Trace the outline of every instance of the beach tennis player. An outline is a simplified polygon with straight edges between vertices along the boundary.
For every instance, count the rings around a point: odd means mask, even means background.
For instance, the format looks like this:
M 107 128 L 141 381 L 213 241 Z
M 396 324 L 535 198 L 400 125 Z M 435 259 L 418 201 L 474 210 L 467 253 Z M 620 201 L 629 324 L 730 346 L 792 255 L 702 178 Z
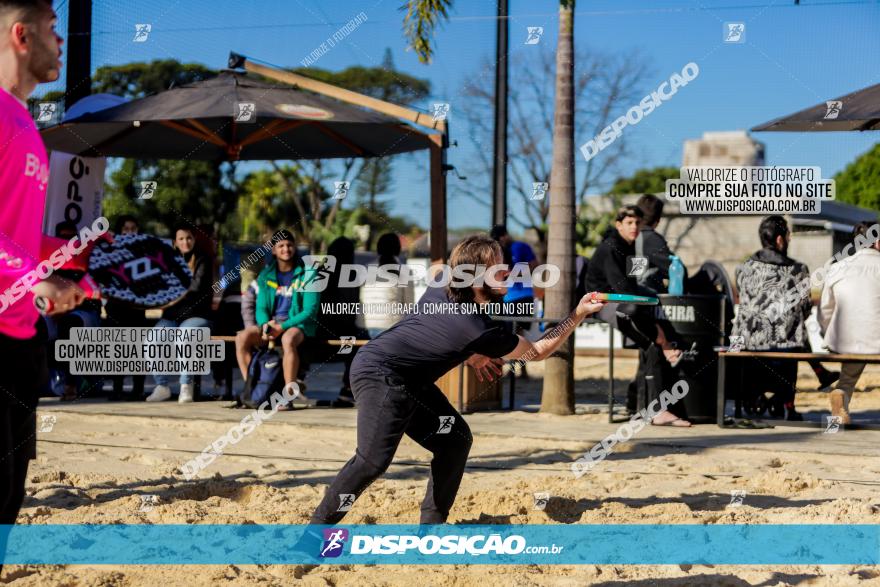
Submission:
M 33 304 L 33 294 L 52 300 L 55 314 L 70 310 L 84 300 L 83 291 L 71 282 L 52 276 L 35 284 L 29 278 L 40 260 L 42 226 L 48 176 L 48 158 L 41 138 L 26 105 L 26 100 L 38 84 L 58 79 L 61 66 L 60 60 L 62 39 L 55 33 L 56 16 L 50 1 L 0 0 L 0 359 L 3 367 L 0 371 L 0 525 L 12 525 L 15 521 L 25 494 L 24 488 L 29 460 L 36 457 L 36 410 L 39 388 L 45 380 L 45 346 L 35 337 L 38 313 Z M 24 296 L 16 285 L 23 278 L 30 291 Z M 0 557 L 6 551 L 0 535 Z
M 480 379 L 500 376 L 503 360 L 539 361 L 552 354 L 584 319 L 602 308 L 602 301 L 592 301 L 592 294 L 585 295 L 568 318 L 537 342 L 531 342 L 509 331 L 501 324 L 490 320 L 486 314 L 467 311 L 467 305 L 501 302 L 507 288 L 484 285 L 458 286 L 452 279 L 447 286 L 430 286 L 419 302 L 419 311 L 411 313 L 363 347 L 354 359 L 351 370 L 351 381 L 357 408 L 357 447 L 354 455 L 345 465 L 331 484 L 311 520 L 312 524 L 334 524 L 340 521 L 362 492 L 388 468 L 404 433 L 433 454 L 426 495 L 422 504 L 420 520 L 423 524 L 445 523 L 454 502 L 464 471 L 472 439 L 469 427 L 434 382 L 463 361 L 475 368 Z M 498 243 L 487 236 L 469 236 L 454 248 L 449 260 L 454 276 L 456 267 L 463 265 L 490 267 L 503 265 L 502 251 Z M 494 283 L 503 282 L 509 273 L 506 269 L 496 272 Z

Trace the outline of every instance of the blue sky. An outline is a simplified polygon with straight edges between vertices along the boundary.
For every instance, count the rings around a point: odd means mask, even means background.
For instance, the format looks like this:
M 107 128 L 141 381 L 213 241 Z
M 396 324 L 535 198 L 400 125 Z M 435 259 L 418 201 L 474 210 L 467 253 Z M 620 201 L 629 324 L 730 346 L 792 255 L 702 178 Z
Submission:
M 701 75 L 637 126 L 624 130 L 637 155 L 625 163 L 626 171 L 661 165 L 680 166 L 683 140 L 701 136 L 704 131 L 744 129 L 817 103 L 880 82 L 880 0 L 802 0 L 799 7 L 791 0 L 580 0 L 575 11 L 575 49 L 591 47 L 613 53 L 640 50 L 650 65 L 644 84 L 647 93 L 691 60 L 699 64 Z M 362 11 L 368 20 L 316 62 L 315 66 L 333 70 L 353 65 L 380 66 L 386 47 L 391 49 L 397 69 L 431 80 L 433 96 L 420 106 L 427 110 L 436 101 L 450 102 L 452 138 L 462 146 L 450 150 L 450 163 L 462 166 L 475 155 L 467 138 L 467 128 L 454 117 L 462 86 L 473 77 L 484 57 L 494 61 L 495 0 L 456 0 L 448 21 L 441 25 L 435 41 L 436 55 L 431 65 L 422 65 L 406 47 L 402 32 L 401 0 L 255 0 L 247 5 L 239 0 L 94 0 L 93 66 L 170 57 L 222 69 L 230 49 L 281 66 L 294 66 L 349 20 Z M 768 165 L 817 165 L 829 177 L 880 140 L 879 133 L 757 133 L 754 137 L 766 144 Z M 398 159 L 393 188 L 388 197 L 393 211 L 427 226 L 428 219 L 427 153 Z M 512 54 L 536 49 L 525 43 L 528 26 L 543 26 L 545 31 L 540 43 L 556 44 L 558 2 L 551 0 L 510 0 L 510 46 Z M 490 193 L 485 195 L 485 205 L 458 195 L 455 176 L 449 176 L 449 226 L 488 226 Z M 746 42 L 738 45 L 721 42 L 724 22 L 745 22 Z M 146 43 L 132 43 L 135 23 L 151 23 L 152 33 Z M 57 1 L 62 29 L 66 30 L 66 1 Z M 574 137 L 578 145 L 593 137 Z

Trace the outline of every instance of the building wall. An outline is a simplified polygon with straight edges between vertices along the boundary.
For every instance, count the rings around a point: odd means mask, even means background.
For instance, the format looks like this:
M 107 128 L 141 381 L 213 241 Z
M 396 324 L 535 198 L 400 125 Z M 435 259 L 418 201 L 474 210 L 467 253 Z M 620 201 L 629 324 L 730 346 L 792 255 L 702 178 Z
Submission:
M 662 219 L 658 230 L 664 234 L 675 253 L 679 255 L 691 275 L 697 271 L 704 261 L 713 260 L 720 262 L 733 280 L 736 267 L 761 248 L 758 232 L 763 216 L 675 216 Z M 814 232 L 794 232 L 789 248 L 789 256 L 807 265 L 811 271 L 823 265 L 834 253 L 834 234 L 830 231 L 823 230 Z
M 752 166 L 764 164 L 764 144 L 752 139 L 746 131 L 717 131 L 704 133 L 702 138 L 685 140 L 683 151 L 683 166 Z

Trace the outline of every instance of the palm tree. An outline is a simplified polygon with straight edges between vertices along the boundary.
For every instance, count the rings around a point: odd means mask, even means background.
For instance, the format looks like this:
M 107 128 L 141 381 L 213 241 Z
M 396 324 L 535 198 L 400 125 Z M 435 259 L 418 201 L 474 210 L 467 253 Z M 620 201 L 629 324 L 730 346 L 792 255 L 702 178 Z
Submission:
M 405 7 L 404 28 L 406 37 L 411 47 L 416 53 L 421 63 L 429 63 L 433 52 L 431 42 L 434 30 L 440 18 L 448 18 L 447 10 L 452 5 L 452 0 L 407 0 Z
M 554 318 L 565 317 L 574 305 L 575 275 L 575 261 L 574 254 L 576 211 L 575 206 L 574 145 L 574 60 L 573 33 L 575 0 L 560 0 L 558 41 L 557 45 L 552 167 L 550 179 L 550 200 L 547 262 L 559 267 L 561 274 L 559 284 L 545 292 L 545 315 Z M 552 357 L 546 359 L 541 408 L 542 412 L 567 415 L 574 413 L 574 342 L 571 336 Z M 404 25 L 407 38 L 423 63 L 429 61 L 432 53 L 431 37 L 439 19 L 446 17 L 453 0 L 407 0 Z
M 561 274 L 559 283 L 545 292 L 545 315 L 555 319 L 567 316 L 574 304 L 574 289 L 575 260 L 574 253 L 576 212 L 575 204 L 574 143 L 574 94 L 573 90 L 574 64 L 573 29 L 575 0 L 560 0 L 558 37 L 556 57 L 556 72 L 552 163 L 549 192 L 548 264 L 559 266 Z M 574 413 L 574 377 L 573 373 L 574 343 L 572 335 L 560 348 L 556 354 L 546 359 L 540 411 L 565 415 Z

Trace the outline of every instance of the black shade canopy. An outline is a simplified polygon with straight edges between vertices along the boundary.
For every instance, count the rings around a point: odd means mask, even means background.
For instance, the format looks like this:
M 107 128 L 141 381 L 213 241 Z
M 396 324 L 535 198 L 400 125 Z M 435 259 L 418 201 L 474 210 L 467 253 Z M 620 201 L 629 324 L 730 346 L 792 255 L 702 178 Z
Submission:
M 252 79 L 243 73 L 224 71 L 214 78 L 185 85 L 114 107 L 87 114 L 42 130 L 47 148 L 84 156 L 108 156 L 147 159 L 234 160 L 283 160 L 382 156 L 429 148 L 429 140 L 426 135 L 394 118 L 346 104 L 326 97 Z
M 827 131 L 849 131 L 880 130 L 880 83 L 832 100 L 827 101 L 794 114 L 776 119 L 753 128 L 752 131 L 793 131 L 804 132 Z

